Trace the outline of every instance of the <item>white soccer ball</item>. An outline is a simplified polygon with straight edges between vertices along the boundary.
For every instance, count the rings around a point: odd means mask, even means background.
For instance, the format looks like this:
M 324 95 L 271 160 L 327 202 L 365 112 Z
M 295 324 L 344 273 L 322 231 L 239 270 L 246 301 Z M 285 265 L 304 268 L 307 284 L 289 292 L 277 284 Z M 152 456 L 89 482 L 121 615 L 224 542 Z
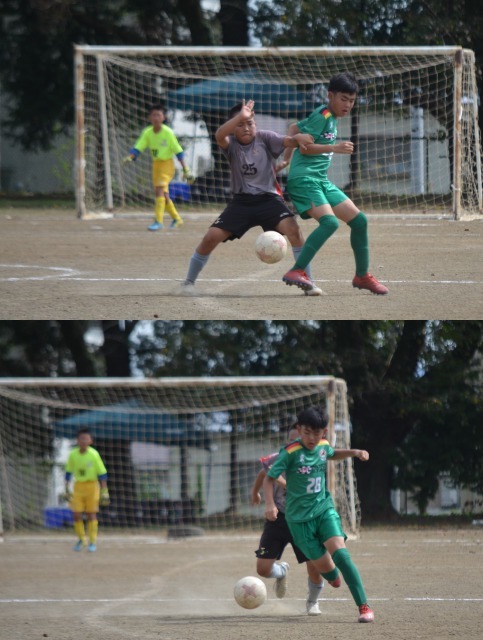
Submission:
M 248 576 L 241 579 L 235 584 L 234 591 L 234 596 L 237 603 L 242 607 L 248 609 L 253 609 L 262 605 L 267 600 L 267 591 L 264 582 L 256 577 Z
M 264 262 L 270 264 L 278 262 L 284 258 L 287 252 L 287 242 L 284 236 L 275 231 L 266 231 L 259 235 L 256 241 L 255 248 L 257 256 Z

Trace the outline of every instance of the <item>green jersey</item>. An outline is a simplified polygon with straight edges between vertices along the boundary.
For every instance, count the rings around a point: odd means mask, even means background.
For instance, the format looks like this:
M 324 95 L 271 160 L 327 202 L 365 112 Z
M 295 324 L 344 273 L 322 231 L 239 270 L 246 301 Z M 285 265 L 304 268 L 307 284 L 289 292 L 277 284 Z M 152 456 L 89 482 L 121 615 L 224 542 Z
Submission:
M 70 452 L 67 463 L 65 468 L 66 472 L 72 474 L 76 482 L 80 482 L 93 481 L 97 480 L 99 476 L 104 476 L 107 472 L 100 455 L 97 450 L 89 446 L 84 453 L 81 453 L 79 447 L 76 447 Z
M 337 119 L 326 106 L 321 106 L 314 111 L 305 119 L 297 123 L 300 132 L 313 135 L 314 140 L 314 144 L 333 145 L 336 143 L 337 135 Z M 288 179 L 290 180 L 300 177 L 315 177 L 319 178 L 325 176 L 332 160 L 332 153 L 324 153 L 316 155 L 302 155 L 297 148 L 295 150 L 291 161 Z
M 174 133 L 170 128 L 163 124 L 159 132 L 155 132 L 152 126 L 145 128 L 134 146 L 140 153 L 149 147 L 151 153 L 152 160 L 168 160 L 172 159 L 174 155 L 180 154 L 183 150 Z
M 334 450 L 325 439 L 321 439 L 313 451 L 304 447 L 300 438 L 280 449 L 279 456 L 268 472 L 268 476 L 275 479 L 285 472 L 287 486 L 286 507 L 285 515 L 287 522 L 306 522 L 321 514 L 328 508 L 333 507 L 333 502 L 330 495 L 326 490 L 325 477 L 328 458 L 334 457 Z

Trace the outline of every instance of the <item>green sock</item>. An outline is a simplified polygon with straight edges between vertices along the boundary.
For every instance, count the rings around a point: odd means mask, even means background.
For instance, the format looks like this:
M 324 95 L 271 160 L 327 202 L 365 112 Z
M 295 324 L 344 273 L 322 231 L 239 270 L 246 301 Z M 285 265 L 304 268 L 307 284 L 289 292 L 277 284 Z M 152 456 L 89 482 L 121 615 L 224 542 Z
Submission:
M 360 211 L 357 216 L 348 223 L 348 225 L 351 229 L 350 239 L 355 258 L 356 266 L 356 275 L 363 276 L 368 272 L 369 264 L 369 250 L 367 224 L 367 219 L 364 213 Z
M 333 555 L 334 562 L 341 572 L 347 585 L 348 586 L 355 601 L 358 606 L 367 602 L 367 599 L 359 572 L 352 560 L 349 551 L 345 548 L 338 549 Z
M 332 215 L 324 215 L 318 220 L 319 225 L 307 238 L 303 246 L 303 248 L 295 264 L 294 269 L 305 269 L 310 262 L 311 262 L 315 255 L 323 245 L 337 229 L 339 225 L 337 218 Z
M 324 577 L 322 578 L 326 579 L 328 581 L 332 581 L 336 580 L 339 574 L 339 569 L 335 568 L 329 572 L 320 574 Z

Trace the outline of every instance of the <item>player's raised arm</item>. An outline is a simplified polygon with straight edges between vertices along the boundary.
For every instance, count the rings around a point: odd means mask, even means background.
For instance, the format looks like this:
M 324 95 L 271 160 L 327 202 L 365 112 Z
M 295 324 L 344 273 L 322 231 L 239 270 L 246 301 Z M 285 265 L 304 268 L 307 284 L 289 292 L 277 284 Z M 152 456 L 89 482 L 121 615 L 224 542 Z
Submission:
M 254 100 L 249 100 L 246 102 L 242 99 L 240 110 L 230 119 L 226 122 L 216 131 L 215 136 L 218 145 L 223 149 L 227 149 L 230 141 L 230 135 L 234 134 L 236 127 L 241 125 L 244 121 L 248 121 L 254 117 Z

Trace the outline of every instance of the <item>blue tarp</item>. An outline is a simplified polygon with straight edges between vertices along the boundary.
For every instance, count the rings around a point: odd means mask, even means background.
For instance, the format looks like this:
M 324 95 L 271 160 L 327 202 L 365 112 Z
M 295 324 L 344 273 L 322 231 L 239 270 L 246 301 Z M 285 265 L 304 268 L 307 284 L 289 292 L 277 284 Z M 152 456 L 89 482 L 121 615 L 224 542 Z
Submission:
M 210 441 L 209 435 L 195 430 L 188 420 L 180 420 L 178 416 L 142 405 L 137 399 L 125 402 L 78 412 L 53 424 L 55 436 L 74 439 L 79 429 L 85 428 L 90 429 L 95 440 L 104 439 L 159 443 L 168 446 L 178 446 L 182 445 L 200 447 L 209 447 Z
M 235 105 L 243 99 L 248 100 L 252 98 L 255 102 L 255 112 L 288 118 L 304 117 L 314 109 L 317 105 L 312 92 L 305 93 L 297 90 L 295 86 L 283 83 L 273 82 L 265 75 L 253 70 L 249 70 L 211 79 L 197 82 L 167 94 L 167 108 L 204 113 L 219 112 L 226 114 Z

